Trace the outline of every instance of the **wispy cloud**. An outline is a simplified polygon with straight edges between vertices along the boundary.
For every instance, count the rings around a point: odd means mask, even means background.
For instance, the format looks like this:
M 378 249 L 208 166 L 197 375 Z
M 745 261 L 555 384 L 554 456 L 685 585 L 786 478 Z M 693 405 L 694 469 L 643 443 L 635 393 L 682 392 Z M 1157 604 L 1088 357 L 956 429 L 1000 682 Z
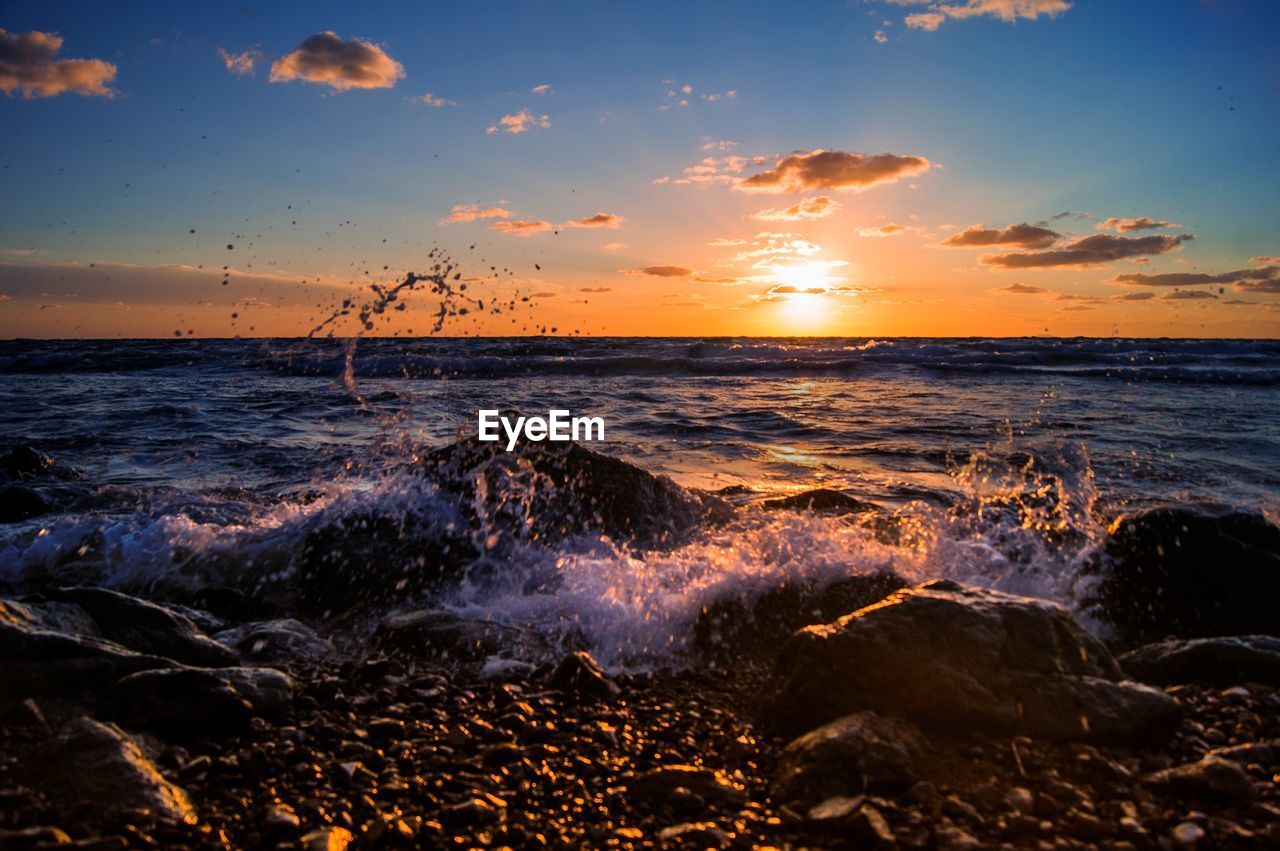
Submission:
M 440 97 L 429 92 L 421 95 L 411 96 L 409 100 L 427 107 L 436 108 L 452 107 L 457 106 L 456 101 Z
M 58 59 L 64 39 L 56 33 L 33 31 L 23 34 L 10 33 L 0 28 L 0 90 L 11 97 L 17 91 L 25 99 L 46 98 L 65 93 L 112 98 L 115 93 L 111 87 L 117 72 L 117 65 L 98 59 Z
M 1194 237 L 1189 234 L 1170 236 L 1157 235 L 1142 237 L 1125 237 L 1106 234 L 1097 234 L 1075 240 L 1051 250 L 981 256 L 980 262 L 992 267 L 1012 269 L 1049 268 L 1080 268 L 1106 265 L 1116 261 L 1166 253 L 1177 249 Z
M 1041 16 L 1054 17 L 1072 8 L 1071 0 L 956 0 L 952 2 L 940 2 L 936 0 L 887 0 L 897 6 L 927 6 L 927 11 L 909 13 L 903 21 L 909 27 L 929 31 L 936 30 L 949 19 L 964 19 L 986 16 L 1012 23 L 1021 19 L 1034 20 Z
M 1009 245 L 1027 249 L 1038 249 L 1047 248 L 1057 242 L 1061 237 L 1059 233 L 1043 227 L 1022 223 L 1000 228 L 993 228 L 980 225 L 973 225 L 958 233 L 954 234 L 941 242 L 942 246 L 955 248 L 988 247 L 998 245 Z
M 549 95 L 554 92 L 553 87 L 549 84 L 541 84 L 533 86 L 530 90 L 532 94 L 541 95 Z
M 1148 287 L 1231 286 L 1238 291 L 1265 294 L 1280 294 L 1280 264 L 1254 268 L 1236 270 L 1223 273 L 1165 273 L 1153 274 L 1131 273 L 1119 274 L 1110 279 L 1111 283 L 1133 286 Z
M 747 192 L 785 193 L 819 189 L 838 189 L 859 191 L 925 172 L 932 166 L 929 160 L 918 156 L 903 156 L 887 153 L 872 155 L 855 152 L 817 149 L 813 151 L 795 153 L 778 159 L 774 167 L 738 181 L 737 187 Z
M 1180 227 L 1179 223 L 1145 217 L 1130 218 L 1110 217 L 1096 225 L 1096 230 L 1114 230 L 1121 233 Z
M 478 203 L 455 205 L 447 216 L 439 221 L 440 225 L 488 219 L 508 219 L 513 215 L 512 211 L 499 206 L 482 207 Z
M 896 223 L 888 223 L 876 226 L 871 226 L 860 228 L 858 232 L 860 236 L 872 238 L 882 238 L 896 236 L 906 232 L 911 229 L 908 226 Z
M 323 85 L 340 92 L 352 89 L 369 89 L 390 88 L 406 75 L 403 66 L 388 55 L 382 47 L 362 39 L 345 41 L 332 31 L 325 31 L 311 36 L 289 53 L 272 63 L 269 80 L 274 83 L 298 80 Z
M 539 116 L 527 109 L 523 109 L 519 112 L 502 116 L 497 123 L 488 127 L 486 131 L 490 136 L 502 132 L 510 134 L 521 134 L 535 128 L 548 128 L 552 125 L 549 116 L 545 114 Z
M 551 230 L 554 226 L 549 221 L 541 220 L 529 220 L 519 219 L 517 220 L 503 220 L 495 221 L 489 226 L 494 230 L 526 237 Z
M 761 221 L 797 221 L 821 219 L 831 215 L 840 209 L 841 205 L 828 196 L 823 195 L 804 199 L 788 207 L 782 208 L 767 208 L 752 214 L 751 218 Z
M 593 215 L 565 222 L 565 227 L 584 228 L 603 228 L 616 229 L 620 227 L 624 221 L 623 217 L 614 214 L 603 212 L 599 212 Z
M 252 74 L 255 68 L 255 64 L 263 58 L 262 52 L 256 48 L 252 48 L 233 54 L 219 46 L 217 53 L 224 63 L 227 70 L 238 77 Z
M 1005 287 L 999 288 L 994 292 L 1006 293 L 1020 295 L 1041 294 L 1050 292 L 1046 289 L 1030 285 L 1026 285 L 1021 283 L 1014 283 Z

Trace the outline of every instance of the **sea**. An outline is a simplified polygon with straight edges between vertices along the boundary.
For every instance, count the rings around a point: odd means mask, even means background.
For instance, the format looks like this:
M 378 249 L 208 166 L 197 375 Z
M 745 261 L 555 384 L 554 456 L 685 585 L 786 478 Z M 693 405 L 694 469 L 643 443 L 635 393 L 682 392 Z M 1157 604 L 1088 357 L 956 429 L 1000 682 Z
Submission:
M 0 452 L 26 445 L 55 459 L 58 475 L 32 483 L 52 508 L 46 514 L 0 525 L 0 581 L 17 585 L 33 573 L 134 590 L 174 582 L 232 582 L 249 569 L 287 575 L 302 538 L 337 517 L 455 516 L 457 509 L 414 463 L 430 450 L 475 435 L 477 410 L 493 408 L 539 416 L 554 408 L 605 420 L 605 440 L 585 446 L 692 489 L 715 492 L 737 507 L 734 517 L 671 545 L 645 551 L 594 532 L 548 542 L 483 543 L 487 582 L 461 580 L 431 604 L 584 642 L 609 665 L 672 663 L 688 653 L 693 621 L 718 599 L 750 597 L 782 583 L 890 570 L 911 581 L 947 577 L 1078 606 L 1089 578 L 1081 569 L 1118 516 L 1160 505 L 1246 510 L 1280 520 L 1280 341 L 1044 338 L 367 338 L 338 339 L 0 340 Z M 821 487 L 867 502 L 907 532 L 888 540 L 862 518 L 817 511 L 769 511 L 764 501 Z M 528 581 L 551 572 L 556 583 Z

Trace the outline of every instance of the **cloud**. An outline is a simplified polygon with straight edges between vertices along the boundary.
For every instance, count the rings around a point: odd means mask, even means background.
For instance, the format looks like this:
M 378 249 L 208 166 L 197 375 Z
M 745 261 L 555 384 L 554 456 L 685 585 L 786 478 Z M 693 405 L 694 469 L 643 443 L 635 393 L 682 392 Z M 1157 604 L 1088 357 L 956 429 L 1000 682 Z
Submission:
M 1150 300 L 1156 297 L 1154 292 L 1131 292 L 1112 296 L 1112 300 L 1123 301 L 1143 301 Z
M 439 97 L 429 92 L 417 96 L 413 96 L 409 98 L 413 102 L 418 103 L 431 108 L 453 107 L 457 105 L 456 101 Z
M 1269 265 L 1280 265 L 1280 257 L 1272 256 L 1257 256 L 1249 258 L 1249 262 L 1254 264 Z
M 467 222 L 486 219 L 508 219 L 513 215 L 511 211 L 498 206 L 482 207 L 478 204 L 455 205 L 448 216 L 440 220 L 439 224 L 443 225 L 452 223 Z
M 1218 296 L 1210 292 L 1199 290 L 1176 290 L 1161 295 L 1160 300 L 1187 300 L 1210 299 L 1216 299 Z
M 519 236 L 530 236 L 550 230 L 553 226 L 551 222 L 543 220 L 498 220 L 489 225 L 491 229 L 506 233 L 512 233 Z
M 1120 274 L 1109 279 L 1109 283 L 1145 287 L 1179 287 L 1217 285 L 1222 286 L 1229 285 L 1238 291 L 1269 294 L 1280 293 L 1280 265 L 1272 265 L 1214 274 L 1181 272 L 1152 274 L 1132 273 Z
M 731 247 L 744 245 L 748 244 L 746 240 L 734 238 L 717 238 L 708 242 L 707 245 L 713 247 Z
M 260 61 L 264 55 L 259 50 L 251 48 L 235 54 L 231 53 L 220 47 L 217 52 L 219 56 L 223 61 L 228 71 L 237 76 L 242 76 L 253 73 L 256 62 Z
M 875 42 L 881 44 L 887 43 L 889 39 L 884 30 L 877 30 L 873 37 Z
M 796 221 L 820 219 L 829 216 L 840 209 L 841 205 L 828 196 L 823 195 L 804 199 L 797 203 L 785 208 L 768 208 L 752 214 L 751 218 L 761 221 Z
M 1180 227 L 1178 223 L 1162 220 L 1156 220 L 1149 217 L 1128 218 L 1110 217 L 1096 225 L 1096 230 L 1113 230 L 1123 233 L 1158 229 Z
M 540 84 L 531 88 L 531 93 L 539 95 L 548 95 L 553 93 L 553 87 L 549 84 Z
M 1097 234 L 1072 241 L 1058 248 L 1044 251 L 993 255 L 984 255 L 978 259 L 985 265 L 1008 269 L 1047 268 L 1079 268 L 1104 265 L 1120 260 L 1143 256 L 1163 254 L 1176 249 L 1194 237 L 1189 234 L 1170 236 L 1157 235 L 1131 238 L 1104 234 Z
M 690 84 L 676 84 L 671 80 L 663 80 L 667 85 L 671 86 L 666 93 L 665 102 L 658 107 L 658 111 L 667 111 L 674 107 L 689 107 L 694 97 L 694 87 Z M 710 92 L 698 94 L 696 97 L 708 102 L 716 102 L 735 99 L 738 91 L 730 89 L 722 92 Z
M 980 225 L 974 225 L 943 240 L 940 244 L 947 247 L 984 247 L 996 245 L 1011 245 L 1026 249 L 1041 249 L 1050 247 L 1062 237 L 1058 232 L 1042 227 L 1023 223 L 1008 226 L 1004 228 L 990 228 Z
M 602 228 L 617 229 L 624 221 L 623 217 L 611 213 L 599 212 L 593 215 L 564 223 L 566 227 L 580 228 Z
M 869 155 L 855 152 L 818 150 L 799 152 L 778 159 L 774 167 L 741 180 L 736 185 L 747 192 L 779 193 L 798 192 L 816 189 L 842 189 L 860 191 L 877 185 L 895 182 L 901 178 L 925 172 L 932 166 L 928 159 L 917 156 L 901 156 L 888 153 Z
M 111 86 L 117 72 L 117 65 L 98 59 L 57 59 L 64 40 L 59 34 L 34 31 L 23 34 L 10 33 L 0 28 L 0 90 L 10 97 L 18 90 L 24 99 L 52 97 L 67 92 L 88 96 L 113 97 L 115 93 Z
M 893 223 L 887 223 L 882 225 L 862 228 L 857 231 L 861 237 L 878 238 L 895 236 L 907 231 L 909 226 Z
M 520 134 L 535 128 L 548 128 L 552 125 L 548 115 L 536 115 L 527 109 L 523 109 L 519 112 L 502 116 L 496 125 L 489 126 L 486 131 L 490 135 L 505 132 L 511 134 Z
M 737 155 L 730 155 L 722 157 L 707 156 L 697 163 L 682 170 L 683 178 L 660 177 L 652 182 L 656 184 L 696 185 L 717 184 L 731 185 L 738 181 L 740 173 L 749 165 L 763 165 L 767 160 L 763 157 L 748 157 Z
M 610 292 L 613 290 L 608 287 L 580 287 L 578 292 L 589 293 L 603 293 Z
M 711 139 L 703 142 L 702 149 L 707 151 L 716 150 L 722 152 L 726 152 L 738 146 L 737 142 L 729 140 L 717 140 Z
M 405 75 L 403 66 L 392 58 L 379 46 L 361 39 L 343 40 L 331 30 L 310 36 L 289 53 L 272 63 L 269 79 L 272 83 L 297 80 L 329 86 L 333 90 L 390 88 Z
M 629 248 L 628 244 L 620 242 L 610 242 L 603 245 L 603 250 L 608 251 L 619 251 Z
M 681 278 L 693 276 L 694 272 L 691 268 L 673 265 L 651 265 L 627 271 L 627 274 L 671 278 Z
M 1018 283 L 1014 283 L 1006 287 L 999 288 L 995 291 L 1013 294 L 1041 294 L 1049 291 L 1039 287 Z
M 1034 20 L 1041 16 L 1054 17 L 1072 8 L 1072 0 L 956 0 L 952 2 L 940 2 L 936 0 L 888 0 L 893 4 L 901 6 L 927 6 L 929 11 L 908 14 L 903 21 L 908 27 L 930 31 L 935 30 L 949 19 L 965 19 L 982 16 L 989 16 L 1011 23 L 1021 19 Z
M 1101 303 L 1104 299 L 1100 296 L 1065 293 L 1056 293 L 1053 301 L 1091 304 Z

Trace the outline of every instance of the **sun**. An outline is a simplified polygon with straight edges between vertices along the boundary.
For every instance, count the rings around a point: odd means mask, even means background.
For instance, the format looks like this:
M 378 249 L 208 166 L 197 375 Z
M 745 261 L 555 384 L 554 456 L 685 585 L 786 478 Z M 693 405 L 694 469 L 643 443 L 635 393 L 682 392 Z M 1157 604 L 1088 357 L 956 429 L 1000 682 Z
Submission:
M 814 262 L 775 267 L 774 279 L 778 282 L 773 291 L 782 299 L 778 303 L 779 322 L 789 330 L 811 333 L 822 327 L 831 324 L 837 311 L 830 290 L 838 282 L 830 275 L 830 265 Z

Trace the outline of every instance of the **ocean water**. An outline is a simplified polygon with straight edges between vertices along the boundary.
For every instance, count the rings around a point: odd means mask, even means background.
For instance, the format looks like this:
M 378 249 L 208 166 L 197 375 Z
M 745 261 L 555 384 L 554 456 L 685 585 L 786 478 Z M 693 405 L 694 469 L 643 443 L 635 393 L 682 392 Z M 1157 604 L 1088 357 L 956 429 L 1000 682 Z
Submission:
M 748 596 L 784 581 L 892 569 L 910 580 L 947 576 L 1075 604 L 1081 594 L 1079 568 L 1116 514 L 1151 506 L 1204 504 L 1260 511 L 1275 520 L 1280 509 L 1280 341 L 1077 339 L 709 339 L 430 338 L 325 340 L 0 341 L 0 448 L 29 443 L 74 473 L 37 486 L 57 508 L 41 518 L 0 526 L 0 577 L 14 583 L 36 571 L 130 588 L 181 578 L 189 583 L 231 580 L 251 566 L 289 574 L 290 553 L 307 532 L 341 515 L 448 518 L 458 508 L 411 467 L 423 452 L 474 432 L 477 408 L 503 408 L 533 414 L 557 407 L 606 420 L 606 440 L 590 447 L 692 488 L 721 490 L 739 507 L 734 519 L 667 550 L 640 552 L 599 536 L 581 535 L 550 546 L 521 542 L 483 545 L 486 582 L 463 579 L 438 602 L 458 610 L 582 639 L 610 663 L 679 656 L 701 607 L 727 596 Z M 833 488 L 876 504 L 904 530 L 891 545 L 859 519 L 760 510 L 761 499 L 820 487 Z M 529 583 L 550 572 L 556 583 Z

